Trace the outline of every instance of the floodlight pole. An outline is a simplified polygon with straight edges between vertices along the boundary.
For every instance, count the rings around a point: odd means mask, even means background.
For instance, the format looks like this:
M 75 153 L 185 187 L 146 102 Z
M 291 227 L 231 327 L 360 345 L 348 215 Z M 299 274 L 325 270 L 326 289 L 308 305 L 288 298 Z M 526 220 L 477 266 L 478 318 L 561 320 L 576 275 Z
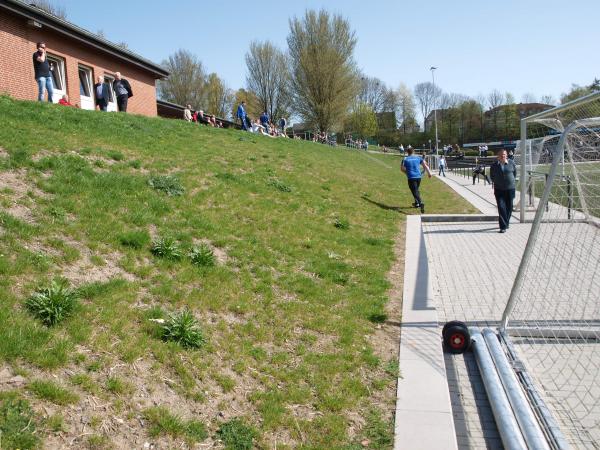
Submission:
M 435 82 L 434 71 L 438 68 L 433 66 L 429 68 L 431 69 L 433 85 L 434 105 L 434 115 L 435 137 L 435 144 L 436 156 L 438 156 L 438 134 L 437 119 L 437 115 L 435 101 L 436 100 L 435 93 Z

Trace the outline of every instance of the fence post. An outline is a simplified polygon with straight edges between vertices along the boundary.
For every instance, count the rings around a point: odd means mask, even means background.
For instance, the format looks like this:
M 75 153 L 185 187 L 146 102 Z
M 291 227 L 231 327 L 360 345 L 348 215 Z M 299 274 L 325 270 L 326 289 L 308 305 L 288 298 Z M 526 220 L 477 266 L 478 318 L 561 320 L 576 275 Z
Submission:
M 569 221 L 571 219 L 572 201 L 572 191 L 571 180 L 570 176 L 567 176 L 567 183 L 568 203 L 568 217 Z

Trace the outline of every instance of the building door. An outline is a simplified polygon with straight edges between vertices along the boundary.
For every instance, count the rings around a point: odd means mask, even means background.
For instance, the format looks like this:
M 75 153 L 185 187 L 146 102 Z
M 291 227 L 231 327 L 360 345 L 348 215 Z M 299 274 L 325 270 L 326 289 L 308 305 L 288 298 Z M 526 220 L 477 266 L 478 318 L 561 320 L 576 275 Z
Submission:
M 105 81 L 109 86 L 109 100 L 107 110 L 110 111 L 116 112 L 118 110 L 116 102 L 116 99 L 113 87 L 114 79 L 113 77 L 105 75 Z
M 64 59 L 59 57 L 47 54 L 47 59 L 50 65 L 52 78 L 53 78 L 53 103 L 57 103 L 61 99 L 63 95 L 67 94 L 67 90 L 65 72 L 65 66 Z
M 92 75 L 92 71 L 91 69 L 81 65 L 79 65 L 78 69 L 79 75 L 80 105 L 82 109 L 91 110 L 95 110 L 95 105 L 93 93 Z

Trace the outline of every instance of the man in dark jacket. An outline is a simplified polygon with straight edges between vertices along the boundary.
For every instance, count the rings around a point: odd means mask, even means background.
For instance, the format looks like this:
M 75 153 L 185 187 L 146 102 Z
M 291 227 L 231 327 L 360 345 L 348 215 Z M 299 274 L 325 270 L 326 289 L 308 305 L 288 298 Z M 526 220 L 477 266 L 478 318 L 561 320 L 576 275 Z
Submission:
M 117 107 L 120 112 L 126 112 L 127 110 L 128 99 L 133 96 L 133 93 L 130 84 L 127 80 L 122 78 L 120 72 L 115 72 L 115 80 L 113 83 L 113 87 L 117 100 Z
M 505 233 L 508 228 L 513 209 L 513 202 L 515 195 L 515 191 L 517 170 L 514 161 L 508 159 L 506 150 L 500 150 L 497 155 L 497 161 L 492 164 L 490 168 L 490 175 L 494 188 L 494 193 L 498 208 L 500 233 Z
M 110 100 L 109 84 L 107 83 L 102 75 L 98 75 L 97 79 L 97 83 L 94 84 L 94 91 L 95 105 L 102 111 L 107 111 L 108 104 Z

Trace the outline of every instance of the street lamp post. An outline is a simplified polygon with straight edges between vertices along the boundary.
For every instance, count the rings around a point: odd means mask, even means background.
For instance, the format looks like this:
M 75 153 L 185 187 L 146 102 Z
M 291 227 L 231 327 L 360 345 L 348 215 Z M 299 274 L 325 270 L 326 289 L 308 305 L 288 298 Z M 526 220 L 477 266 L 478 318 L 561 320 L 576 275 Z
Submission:
M 430 69 L 432 74 L 433 87 L 434 103 L 434 115 L 435 137 L 435 143 L 436 157 L 438 154 L 438 134 L 437 119 L 436 106 L 435 102 L 436 98 L 435 93 L 435 82 L 434 71 L 438 68 L 431 65 Z

